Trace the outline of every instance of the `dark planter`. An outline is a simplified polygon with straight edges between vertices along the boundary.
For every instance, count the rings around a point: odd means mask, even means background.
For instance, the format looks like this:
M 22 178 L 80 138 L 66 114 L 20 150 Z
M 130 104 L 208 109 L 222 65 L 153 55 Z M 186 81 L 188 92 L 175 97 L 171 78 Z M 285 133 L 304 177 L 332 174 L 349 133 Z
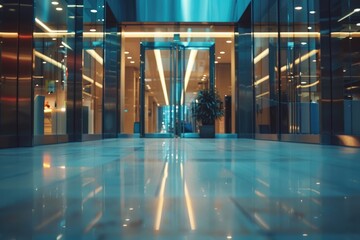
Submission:
M 202 125 L 204 126 L 200 126 L 200 138 L 214 138 L 215 136 L 215 125 Z

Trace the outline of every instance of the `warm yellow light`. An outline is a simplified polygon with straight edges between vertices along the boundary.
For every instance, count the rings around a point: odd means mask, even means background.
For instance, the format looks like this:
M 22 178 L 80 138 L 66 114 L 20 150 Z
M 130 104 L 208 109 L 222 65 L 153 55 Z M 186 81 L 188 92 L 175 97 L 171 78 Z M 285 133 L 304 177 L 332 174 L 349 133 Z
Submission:
M 66 66 L 59 62 L 41 53 L 37 51 L 34 51 L 34 55 L 39 58 L 46 61 L 46 62 L 50 63 L 59 68 L 63 69 L 64 71 L 66 70 Z
M 269 79 L 269 75 L 268 75 L 264 77 L 256 81 L 255 81 L 254 85 L 258 85 L 262 83 L 263 82 L 267 81 Z
M 47 25 L 37 18 L 35 18 L 35 22 L 40 26 L 47 32 L 52 33 L 65 33 L 68 31 L 66 30 L 54 30 L 50 29 Z
M 195 61 L 198 51 L 199 50 L 191 50 L 190 53 L 189 58 L 185 75 L 185 85 L 183 91 L 182 89 L 181 100 L 181 104 L 185 103 L 184 102 L 184 90 L 186 94 L 186 90 L 189 82 L 192 71 Z
M 319 84 L 319 80 L 315 82 L 310 84 L 302 85 L 298 85 L 297 88 L 307 88 L 312 87 L 318 84 Z
M 123 32 L 123 36 L 127 38 L 156 38 L 160 37 L 165 38 L 173 38 L 174 34 L 179 34 L 181 39 L 182 38 L 202 38 L 206 37 L 215 38 L 229 38 L 233 37 L 234 33 L 232 32 Z
M 269 54 L 269 48 L 266 49 L 257 56 L 254 58 L 254 64 L 257 64 L 258 62 Z
M 103 58 L 93 49 L 89 49 L 85 51 L 99 63 L 102 65 L 103 65 Z

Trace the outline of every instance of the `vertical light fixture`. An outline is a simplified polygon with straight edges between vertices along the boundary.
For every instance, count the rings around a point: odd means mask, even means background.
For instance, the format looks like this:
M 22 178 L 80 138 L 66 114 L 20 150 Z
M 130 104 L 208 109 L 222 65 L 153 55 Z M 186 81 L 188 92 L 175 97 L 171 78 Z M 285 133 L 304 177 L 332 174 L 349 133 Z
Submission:
M 161 54 L 160 50 L 156 50 L 158 49 L 154 50 L 155 57 L 157 65 L 157 67 L 159 74 L 162 87 L 163 92 L 166 105 L 169 105 L 168 95 L 167 92 L 165 80 L 163 66 L 162 61 Z
M 182 90 L 181 99 L 181 104 L 185 103 L 184 102 L 184 91 L 186 92 L 187 87 L 189 82 L 192 71 L 195 61 L 198 51 L 199 50 L 191 50 L 190 53 L 189 58 L 185 75 L 184 84 L 184 89 Z

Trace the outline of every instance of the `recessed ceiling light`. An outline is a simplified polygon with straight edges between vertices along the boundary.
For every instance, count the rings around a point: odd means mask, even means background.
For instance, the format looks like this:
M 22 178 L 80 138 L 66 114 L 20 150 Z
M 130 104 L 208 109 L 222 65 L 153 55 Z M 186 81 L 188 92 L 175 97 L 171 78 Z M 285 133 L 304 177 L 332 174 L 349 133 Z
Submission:
M 97 10 L 95 9 L 91 9 L 90 12 L 95 13 L 97 13 Z
M 217 57 L 217 59 L 221 59 L 221 57 Z
M 304 42 L 301 42 L 301 45 L 306 45 L 308 43 Z
M 52 38 L 53 41 L 58 40 L 56 38 Z
M 221 51 L 220 54 L 225 54 L 225 51 Z
M 129 54 L 129 52 L 127 51 L 125 51 L 124 54 Z
M 217 62 L 219 61 L 214 61 L 215 64 L 219 63 Z
M 127 59 L 132 59 L 132 57 L 130 56 L 128 56 Z
M 232 43 L 232 41 L 231 40 L 227 40 L 226 43 Z
M 134 64 L 136 62 L 134 61 L 130 61 L 131 64 Z
M 311 11 L 308 13 L 313 14 L 317 13 L 315 12 L 317 11 Z
M 295 10 L 302 10 L 302 6 L 297 6 L 296 5 Z
M 88 31 L 92 32 L 96 32 L 96 29 L 94 28 L 92 28 Z
M 56 10 L 58 11 L 62 11 L 64 9 L 60 7 L 57 7 Z
M 52 1 L 51 4 L 54 5 L 59 5 L 59 2 L 55 1 Z
M 69 16 L 70 19 L 75 19 L 75 16 Z

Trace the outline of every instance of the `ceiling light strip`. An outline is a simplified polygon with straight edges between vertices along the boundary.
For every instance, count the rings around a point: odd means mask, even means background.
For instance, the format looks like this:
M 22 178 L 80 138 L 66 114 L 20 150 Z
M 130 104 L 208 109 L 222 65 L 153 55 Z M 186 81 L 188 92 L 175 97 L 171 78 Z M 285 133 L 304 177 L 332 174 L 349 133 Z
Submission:
M 155 57 L 159 74 L 162 87 L 163 92 L 166 105 L 169 105 L 169 103 L 167 91 L 165 80 L 163 66 L 162 61 L 161 54 L 160 50 L 154 50 Z
M 152 37 L 156 37 L 173 38 L 174 34 L 179 34 L 181 38 L 193 37 L 194 38 L 203 38 L 204 36 L 208 37 L 225 38 L 230 38 L 234 36 L 234 32 L 123 32 L 122 35 L 127 38 L 140 38 L 145 37 L 143 38 Z

